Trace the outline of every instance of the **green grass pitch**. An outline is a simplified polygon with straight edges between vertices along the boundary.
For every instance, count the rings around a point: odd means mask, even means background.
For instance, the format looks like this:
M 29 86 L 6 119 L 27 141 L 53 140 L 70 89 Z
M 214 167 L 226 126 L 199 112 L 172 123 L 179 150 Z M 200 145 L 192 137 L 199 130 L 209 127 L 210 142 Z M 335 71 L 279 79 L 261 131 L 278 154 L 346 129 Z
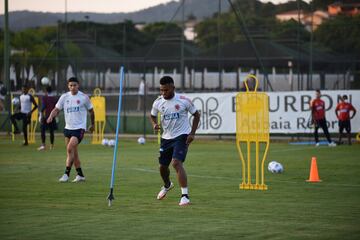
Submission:
M 238 189 L 241 178 L 241 165 L 234 141 L 204 140 L 198 139 L 191 145 L 185 166 L 188 174 L 190 196 L 192 204 L 186 207 L 178 207 L 180 192 L 173 169 L 170 174 L 176 186 L 163 201 L 157 201 L 156 196 L 162 183 L 157 168 L 158 147 L 155 141 L 150 141 L 144 145 L 138 145 L 135 139 L 120 139 L 113 205 L 110 209 L 107 201 L 111 172 L 113 148 L 87 144 L 88 138 L 80 146 L 80 156 L 84 173 L 87 179 L 85 183 L 59 183 L 58 178 L 63 174 L 65 161 L 65 151 L 63 138 L 56 138 L 56 147 L 53 151 L 38 152 L 35 145 L 24 147 L 20 146 L 20 139 L 13 143 L 3 135 L 0 139 L 0 239 L 183 239 L 360 239 L 360 145 L 330 147 L 294 146 L 283 143 L 271 143 L 267 161 L 276 160 L 284 165 L 285 170 L 284 174 L 272 174 L 266 170 L 266 182 L 269 187 L 269 191 L 251 191 Z M 304 182 L 309 176 L 311 156 L 316 156 L 321 183 L 310 183 Z M 74 168 L 71 173 L 71 180 L 75 175 Z

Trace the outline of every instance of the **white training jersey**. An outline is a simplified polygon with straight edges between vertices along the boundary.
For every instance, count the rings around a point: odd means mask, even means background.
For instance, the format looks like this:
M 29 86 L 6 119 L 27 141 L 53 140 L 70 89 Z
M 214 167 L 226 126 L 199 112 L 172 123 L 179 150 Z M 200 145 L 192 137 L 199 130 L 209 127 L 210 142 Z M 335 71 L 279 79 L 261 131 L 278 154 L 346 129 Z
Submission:
M 144 95 L 145 93 L 145 84 L 143 80 L 142 80 L 139 85 L 138 94 L 140 95 Z
M 32 108 L 32 102 L 31 98 L 34 98 L 29 94 L 24 94 L 20 95 L 20 112 L 25 114 L 29 114 L 27 113 L 31 112 Z
M 190 134 L 191 128 L 188 117 L 188 112 L 194 114 L 197 110 L 191 100 L 182 95 L 175 94 L 172 99 L 164 99 L 162 95 L 154 101 L 151 111 L 151 116 L 157 116 L 159 111 L 161 115 L 161 124 L 163 131 L 162 138 L 167 139 L 172 139 L 180 135 L 185 134 Z
M 55 106 L 57 108 L 60 110 L 64 109 L 65 123 L 65 128 L 70 130 L 81 129 L 86 129 L 87 123 L 87 111 L 93 108 L 93 106 L 88 96 L 79 90 L 76 95 L 73 95 L 69 92 L 62 94 Z

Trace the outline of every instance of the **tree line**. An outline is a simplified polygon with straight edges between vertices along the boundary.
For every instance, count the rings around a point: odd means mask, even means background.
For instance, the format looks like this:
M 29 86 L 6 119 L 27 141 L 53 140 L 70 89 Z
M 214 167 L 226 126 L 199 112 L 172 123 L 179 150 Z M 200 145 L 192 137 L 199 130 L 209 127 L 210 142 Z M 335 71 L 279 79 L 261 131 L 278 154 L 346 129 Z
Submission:
M 81 58 L 82 54 L 79 45 L 79 40 L 113 51 L 122 56 L 127 56 L 138 49 L 152 45 L 157 41 L 179 41 L 183 36 L 181 23 L 167 22 L 162 22 L 147 24 L 142 28 L 138 28 L 136 23 L 129 20 L 114 24 L 104 24 L 92 22 L 73 22 L 67 23 L 59 22 L 57 26 L 51 26 L 29 29 L 19 32 L 10 32 L 10 43 L 12 51 L 12 59 L 20 61 L 24 59 L 42 58 L 45 56 L 49 58 L 65 58 L 70 56 L 74 58 Z M 290 46 L 296 43 L 305 45 L 312 41 L 315 47 L 322 50 L 346 56 L 360 56 L 360 15 L 352 16 L 340 15 L 329 19 L 319 26 L 312 34 L 300 23 L 294 20 L 283 22 L 277 21 L 275 14 L 285 11 L 301 9 L 306 12 L 317 9 L 324 9 L 332 1 L 314 0 L 309 4 L 303 1 L 277 5 L 250 0 L 233 1 L 237 11 L 241 13 L 249 33 L 253 38 L 266 39 L 277 41 Z M 223 45 L 242 41 L 246 38 L 239 25 L 240 24 L 233 11 L 229 10 L 225 13 L 217 14 L 198 23 L 195 28 L 196 38 L 192 44 L 205 51 Z M 4 40 L 3 31 L 0 31 L 0 55 L 3 56 Z M 195 16 L 186 16 L 190 19 L 196 20 Z

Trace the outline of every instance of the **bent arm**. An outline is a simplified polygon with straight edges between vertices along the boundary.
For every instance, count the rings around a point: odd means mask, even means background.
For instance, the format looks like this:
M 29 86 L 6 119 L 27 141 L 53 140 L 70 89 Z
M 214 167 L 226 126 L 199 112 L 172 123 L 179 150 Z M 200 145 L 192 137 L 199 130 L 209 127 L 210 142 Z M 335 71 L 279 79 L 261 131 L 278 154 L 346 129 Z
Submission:
M 38 107 L 38 106 L 33 96 L 31 96 L 31 98 L 30 98 L 32 103 L 34 106 L 30 113 L 31 115 Z
M 194 118 L 193 118 L 191 131 L 188 136 L 186 142 L 187 146 L 188 145 L 195 139 L 195 134 L 198 127 L 198 126 L 200 119 L 200 114 L 197 110 L 193 115 Z
M 194 117 L 192 123 L 192 128 L 190 133 L 191 135 L 195 135 L 196 131 L 197 130 L 200 119 L 200 114 L 197 110 L 193 115 Z
M 351 119 L 355 117 L 357 111 L 355 110 L 357 109 L 353 109 L 353 113 L 351 117 Z
M 150 115 L 150 119 L 152 126 L 154 130 L 159 130 L 160 128 L 160 127 L 157 122 L 157 116 Z
M 89 131 L 92 132 L 94 131 L 95 119 L 95 114 L 93 108 L 88 110 L 90 115 L 91 124 L 89 128 Z

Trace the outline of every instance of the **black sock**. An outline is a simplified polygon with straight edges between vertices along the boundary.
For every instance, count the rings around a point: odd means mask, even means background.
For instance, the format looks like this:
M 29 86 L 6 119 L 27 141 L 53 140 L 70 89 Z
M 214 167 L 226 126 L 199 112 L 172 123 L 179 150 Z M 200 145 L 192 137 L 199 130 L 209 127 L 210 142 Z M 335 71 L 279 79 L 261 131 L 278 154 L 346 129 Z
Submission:
M 189 198 L 188 194 L 182 194 L 181 198 L 182 197 L 185 197 L 189 199 Z
M 65 173 L 68 177 L 70 175 L 71 167 L 66 167 Z
M 82 177 L 84 177 L 83 172 L 82 174 L 82 169 L 81 168 L 77 168 L 76 170 L 78 175 Z
M 164 185 L 165 188 L 169 188 L 171 184 L 170 180 L 169 182 Z

